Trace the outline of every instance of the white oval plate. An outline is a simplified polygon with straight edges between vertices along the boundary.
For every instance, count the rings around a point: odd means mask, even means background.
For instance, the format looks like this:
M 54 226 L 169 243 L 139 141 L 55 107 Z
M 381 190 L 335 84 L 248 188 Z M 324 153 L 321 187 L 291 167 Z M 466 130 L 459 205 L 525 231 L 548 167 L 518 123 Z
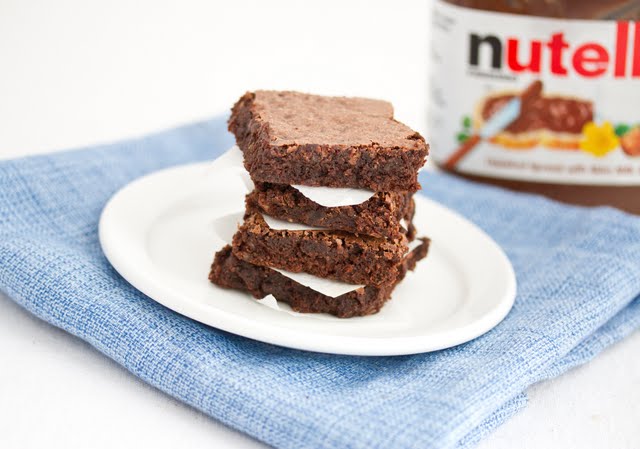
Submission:
M 214 254 L 227 243 L 215 228 L 216 219 L 238 212 L 244 206 L 245 184 L 235 170 L 216 170 L 216 161 L 176 167 L 151 174 L 128 184 L 108 202 L 101 216 L 99 234 L 103 251 L 112 265 L 129 283 L 154 300 L 181 314 L 208 325 L 256 340 L 297 349 L 338 354 L 375 356 L 412 354 L 438 350 L 464 343 L 489 331 L 503 319 L 512 307 L 516 291 L 515 275 L 509 260 L 494 241 L 469 221 L 421 195 L 415 195 L 416 207 L 415 224 L 420 233 L 433 239 L 429 253 L 395 290 L 392 298 L 378 314 L 366 317 L 340 319 L 324 314 L 297 314 L 281 302 L 278 311 L 258 302 L 247 293 L 219 288 L 208 281 L 208 273 Z

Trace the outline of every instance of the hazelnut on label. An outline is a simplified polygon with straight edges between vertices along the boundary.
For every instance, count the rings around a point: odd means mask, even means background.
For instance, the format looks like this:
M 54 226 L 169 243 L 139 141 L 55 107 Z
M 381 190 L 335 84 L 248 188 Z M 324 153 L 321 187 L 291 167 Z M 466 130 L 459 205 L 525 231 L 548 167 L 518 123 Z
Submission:
M 620 139 L 620 143 L 624 151 L 627 155 L 636 157 L 640 155 L 640 126 L 637 126 L 632 129 L 623 135 Z

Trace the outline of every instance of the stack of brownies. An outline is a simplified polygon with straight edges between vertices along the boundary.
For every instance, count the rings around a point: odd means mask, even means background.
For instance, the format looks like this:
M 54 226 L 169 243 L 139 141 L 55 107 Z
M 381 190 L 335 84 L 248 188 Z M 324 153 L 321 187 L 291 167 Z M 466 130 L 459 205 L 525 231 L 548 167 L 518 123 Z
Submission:
M 243 154 L 244 165 L 254 183 L 254 190 L 247 195 L 244 220 L 233 237 L 233 243 L 216 253 L 209 277 L 210 281 L 222 287 L 245 290 L 258 299 L 271 295 L 299 312 L 329 313 L 342 318 L 376 313 L 391 296 L 393 289 L 428 251 L 428 238 L 416 239 L 412 221 L 415 207 L 412 194 L 421 188 L 417 178 L 428 152 L 428 146 L 419 134 L 394 119 L 392 105 L 386 102 L 360 98 L 326 97 L 292 92 L 259 91 L 245 94 L 233 107 L 228 126 Z M 360 204 L 330 206 L 322 205 L 302 193 L 316 189 L 337 194 L 347 188 L 370 192 Z M 349 285 L 348 292 L 333 296 L 317 291 L 294 275 L 300 273 Z M 275 220 L 293 224 L 290 228 L 273 228 L 267 223 Z

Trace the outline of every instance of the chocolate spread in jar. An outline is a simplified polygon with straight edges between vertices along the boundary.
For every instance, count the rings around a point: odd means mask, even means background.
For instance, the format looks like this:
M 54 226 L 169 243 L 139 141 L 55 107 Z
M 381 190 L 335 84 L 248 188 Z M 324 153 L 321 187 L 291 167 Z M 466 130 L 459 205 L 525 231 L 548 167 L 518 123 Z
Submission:
M 463 177 L 517 190 L 542 194 L 561 201 L 589 206 L 610 205 L 640 215 L 640 108 L 634 105 L 640 104 L 640 0 L 558 0 L 435 0 L 433 20 L 430 132 L 433 157 L 441 167 Z M 526 92 L 536 85 L 536 95 L 525 100 Z
M 591 102 L 577 99 L 557 97 L 539 97 L 533 101 L 529 108 L 524 108 L 518 118 L 505 128 L 505 131 L 516 133 L 546 129 L 557 132 L 580 133 L 585 124 L 593 120 L 593 110 Z M 488 120 L 510 100 L 514 98 L 514 95 L 499 95 L 487 99 L 484 103 L 481 115 L 484 120 Z
M 640 5 L 638 1 L 620 0 L 448 0 L 450 4 L 487 11 L 535 16 L 571 19 L 609 19 L 616 20 L 620 19 L 633 20 L 640 20 Z

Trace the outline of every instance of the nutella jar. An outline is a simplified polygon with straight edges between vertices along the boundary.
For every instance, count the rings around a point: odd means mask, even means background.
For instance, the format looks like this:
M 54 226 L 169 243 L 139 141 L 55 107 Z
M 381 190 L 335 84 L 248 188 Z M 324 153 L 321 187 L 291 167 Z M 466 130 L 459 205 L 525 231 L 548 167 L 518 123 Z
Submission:
M 519 190 L 543 194 L 561 201 L 589 206 L 610 205 L 640 215 L 640 1 L 568 0 L 435 0 L 433 8 L 429 124 L 432 157 L 441 168 L 470 179 Z

